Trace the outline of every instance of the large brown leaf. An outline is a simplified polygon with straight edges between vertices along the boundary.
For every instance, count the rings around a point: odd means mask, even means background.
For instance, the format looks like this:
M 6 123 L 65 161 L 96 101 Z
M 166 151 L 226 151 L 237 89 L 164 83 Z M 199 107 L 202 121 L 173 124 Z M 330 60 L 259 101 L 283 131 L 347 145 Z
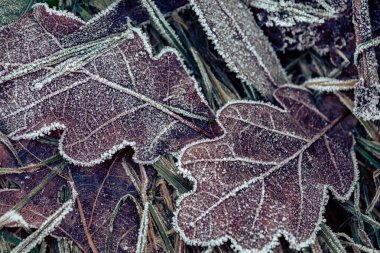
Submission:
M 350 131 L 356 122 L 351 116 L 345 117 L 347 113 L 342 105 L 335 103 L 334 108 L 322 107 L 320 112 L 308 91 L 300 88 L 285 86 L 276 90 L 275 97 L 284 109 L 257 102 L 234 101 L 222 108 L 218 114 L 218 119 L 225 129 L 225 135 L 214 140 L 207 140 L 192 144 L 185 148 L 179 159 L 179 170 L 194 183 L 194 190 L 182 196 L 178 202 L 178 209 L 174 221 L 176 229 L 187 243 L 201 245 L 219 245 L 229 239 L 235 249 L 250 252 L 268 252 L 278 244 L 278 238 L 283 234 L 293 248 L 299 249 L 313 242 L 319 225 L 322 221 L 322 216 L 328 197 L 329 189 L 338 200 L 346 200 L 350 195 L 357 178 L 357 171 L 353 148 L 353 137 Z
M 37 5 L 31 14 L 25 16 L 16 23 L 0 29 L 0 69 L 0 115 L 0 129 L 12 139 L 33 138 L 49 133 L 53 129 L 64 129 L 59 147 L 60 152 L 65 158 L 76 164 L 90 166 L 101 162 L 109 158 L 118 150 L 128 145 L 132 146 L 135 151 L 134 160 L 143 163 L 151 163 L 157 160 L 160 155 L 167 152 L 177 152 L 186 144 L 204 137 L 215 137 L 220 129 L 214 121 L 214 115 L 200 93 L 196 82 L 189 74 L 175 50 L 167 48 L 154 57 L 144 34 L 139 29 L 131 28 L 115 34 L 110 23 L 109 36 L 84 43 L 80 36 L 84 32 L 93 33 L 93 24 L 99 22 L 110 22 L 114 19 L 106 19 L 107 15 L 117 15 L 111 10 L 107 10 L 86 24 L 70 15 L 48 9 L 47 5 Z M 65 38 L 79 29 L 82 29 L 79 37 L 70 37 L 72 41 L 80 41 L 82 44 L 66 48 Z

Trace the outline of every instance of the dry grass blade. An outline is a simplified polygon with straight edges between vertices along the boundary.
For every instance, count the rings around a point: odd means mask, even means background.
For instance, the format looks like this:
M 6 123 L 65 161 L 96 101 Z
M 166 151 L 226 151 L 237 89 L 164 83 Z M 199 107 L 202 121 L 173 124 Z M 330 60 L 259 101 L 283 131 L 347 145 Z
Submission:
M 323 78 L 316 78 L 308 80 L 303 84 L 306 88 L 308 88 L 320 91 L 331 91 L 348 90 L 353 89 L 355 84 L 359 81 L 355 80 L 339 80 L 331 78 L 325 78 L 321 77 Z
M 321 224 L 321 234 L 329 248 L 333 253 L 347 253 L 347 252 L 341 242 L 337 236 L 331 229 L 331 228 L 324 224 Z
M 27 172 L 32 172 L 36 171 L 42 167 L 47 165 L 58 161 L 62 159 L 63 158 L 59 155 L 55 155 L 37 164 L 31 164 L 27 166 L 15 168 L 10 168 L 0 167 L 0 175 L 15 174 L 19 174 Z
M 39 228 L 39 229 L 34 232 L 30 235 L 11 251 L 11 253 L 21 253 L 28 252 L 44 239 L 56 227 L 69 212 L 73 210 L 73 200 L 69 200 L 69 201 L 63 204 L 56 212 L 46 219 L 46 220 Z
M 66 164 L 65 162 L 60 165 L 52 169 L 50 173 L 32 190 L 23 198 L 11 209 L 6 213 L 4 215 L 0 217 L 0 226 L 1 228 L 6 224 L 13 221 L 12 219 L 12 215 L 7 215 L 10 214 L 17 214 L 17 212 L 21 210 L 35 195 L 42 191 L 47 184 L 65 168 Z
M 17 152 L 14 148 L 11 142 L 7 136 L 5 135 L 0 131 L 0 143 L 3 143 L 11 152 L 17 161 L 19 165 L 22 165 L 22 163 L 19 157 L 18 156 Z

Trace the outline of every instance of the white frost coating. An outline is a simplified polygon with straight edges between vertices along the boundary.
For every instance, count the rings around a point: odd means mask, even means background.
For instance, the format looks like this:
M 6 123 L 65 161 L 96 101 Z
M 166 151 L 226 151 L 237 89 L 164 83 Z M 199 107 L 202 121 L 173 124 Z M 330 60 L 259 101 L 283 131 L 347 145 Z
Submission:
M 73 210 L 74 203 L 72 199 L 67 201 L 61 207 L 44 221 L 41 225 L 39 229 L 34 232 L 13 249 L 10 253 L 19 253 L 28 252 L 32 249 L 39 243 L 54 230 L 68 213 Z
M 210 140 L 200 140 L 189 144 L 180 151 L 177 165 L 179 173 L 193 183 L 193 187 L 192 190 L 182 195 L 177 199 L 176 204 L 177 208 L 174 213 L 173 220 L 173 228 L 180 236 L 186 244 L 208 247 L 219 246 L 228 241 L 232 243 L 231 247 L 235 252 L 250 253 L 267 253 L 272 252 L 279 243 L 279 239 L 282 235 L 290 243 L 290 247 L 296 250 L 300 250 L 315 242 L 317 233 L 320 229 L 320 224 L 325 221 L 323 215 L 325 211 L 325 207 L 328 201 L 329 197 L 328 191 L 330 190 L 335 198 L 340 201 L 346 201 L 353 192 L 359 177 L 359 172 L 355 152 L 354 150 L 355 140 L 352 135 L 353 143 L 350 154 L 354 165 L 354 178 L 346 194 L 342 196 L 331 187 L 325 185 L 323 189 L 323 195 L 321 203 L 317 222 L 315 224 L 315 228 L 308 239 L 298 243 L 294 235 L 283 229 L 278 229 L 274 235 L 270 243 L 265 245 L 262 249 L 251 249 L 240 246 L 236 239 L 228 235 L 219 237 L 215 239 L 204 241 L 197 239 L 191 239 L 186 236 L 184 231 L 180 227 L 177 220 L 179 213 L 182 201 L 197 191 L 197 180 L 192 176 L 190 171 L 182 167 L 181 160 L 186 150 L 199 144 L 210 142 Z M 227 131 L 219 120 L 219 116 L 224 109 L 231 105 L 236 104 L 264 105 L 278 110 L 282 112 L 286 112 L 286 110 L 268 103 L 253 101 L 231 101 L 218 110 L 216 119 L 221 126 L 224 132 L 223 135 L 212 140 L 215 141 L 222 139 L 226 136 Z M 260 180 L 264 180 L 265 176 L 268 176 L 276 170 L 271 169 L 269 173 L 264 173 L 264 175 L 250 180 L 235 188 L 233 194 L 228 194 L 232 197 L 235 196 L 238 191 Z M 306 90 L 302 87 L 291 85 L 284 85 L 284 87 L 289 87 Z
M 137 190 L 141 191 L 140 186 L 140 185 L 137 181 L 134 175 L 132 174 L 131 169 L 128 165 L 125 159 L 125 156 L 122 160 L 122 166 L 126 174 L 129 178 L 134 186 Z
M 20 224 L 22 227 L 29 228 L 29 224 L 25 221 L 21 214 L 20 214 L 14 210 L 9 210 L 0 217 L 0 227 L 2 227 L 10 223 L 14 223 L 13 222 Z
M 33 9 L 41 6 L 42 7 L 43 7 L 46 12 L 51 15 L 53 14 L 59 16 L 67 17 L 68 18 L 73 19 L 83 24 L 87 23 L 81 19 L 73 14 L 74 13 L 69 12 L 65 10 L 57 10 L 50 8 L 49 7 L 47 3 L 35 3 L 31 8 Z
M 91 167 L 95 165 L 103 162 L 111 158 L 118 151 L 128 146 L 134 147 L 137 144 L 134 142 L 129 142 L 124 140 L 124 141 L 114 146 L 109 150 L 100 155 L 100 157 L 90 162 L 86 162 L 78 161 L 73 159 L 64 152 L 63 144 L 64 137 L 67 131 L 66 126 L 58 122 L 55 122 L 47 126 L 46 125 L 38 130 L 33 132 L 17 136 L 15 132 L 8 135 L 11 139 L 15 140 L 28 139 L 36 139 L 48 135 L 53 131 L 58 130 L 63 130 L 63 133 L 59 141 L 58 149 L 60 154 L 64 159 L 73 164 L 81 166 Z M 22 129 L 18 129 L 17 131 L 24 130 Z M 152 161 L 153 164 L 156 161 Z
M 266 96 L 271 96 L 272 85 L 277 86 L 287 83 L 286 74 L 270 45 L 268 47 L 269 51 L 269 55 L 262 55 L 265 57 L 273 58 L 277 66 L 266 66 L 260 54 L 261 52 L 257 52 L 256 46 L 250 42 L 258 39 L 250 39 L 240 30 L 240 35 L 243 36 L 242 41 L 245 45 L 244 45 L 256 59 L 252 59 L 252 64 L 257 64 L 265 74 L 266 78 L 268 79 L 266 85 L 262 84 L 263 87 L 257 87 L 260 86 L 251 79 L 246 73 L 244 73 L 242 67 L 238 61 L 242 59 L 235 59 L 235 55 L 231 55 L 228 51 L 229 50 L 222 45 L 227 43 L 229 47 L 234 45 L 238 41 L 234 40 L 228 42 L 224 41 L 224 43 L 220 43 L 217 37 L 219 31 L 212 30 L 210 27 L 202 9 L 198 5 L 195 0 L 190 0 L 191 7 L 197 15 L 200 23 L 204 29 L 208 37 L 214 45 L 218 52 L 224 59 L 228 68 L 232 71 L 236 73 L 238 78 L 244 82 L 255 87 Z M 283 80 L 273 80 L 273 76 L 268 72 L 268 67 L 276 70 Z M 248 26 L 255 25 L 249 22 L 251 21 L 246 21 Z M 245 8 L 242 6 L 238 6 L 235 8 Z M 232 15 L 228 12 L 228 19 Z M 266 38 L 264 34 L 261 34 L 262 38 Z M 270 42 L 260 41 L 264 44 Z M 224 22 L 224 20 L 219 20 L 219 22 Z M 282 81 L 282 83 L 278 83 L 278 81 Z M 240 26 L 235 28 L 240 29 Z M 262 32 L 260 30 L 256 32 Z
M 9 73 L 0 77 L 0 84 L 18 77 L 20 77 L 29 73 L 32 73 L 64 61 L 72 57 L 78 57 L 78 56 L 86 53 L 89 54 L 95 50 L 106 49 L 123 39 L 133 39 L 133 34 L 130 30 L 117 34 L 111 35 L 104 39 L 100 39 L 68 48 L 64 48 L 48 56 L 41 58 L 39 58 L 30 63 L 21 65 L 17 68 Z M 58 44 L 59 48 L 63 45 Z M 57 66 L 53 68 L 53 70 L 58 67 Z
M 346 80 L 340 80 L 332 78 L 324 77 L 320 77 L 318 78 L 314 78 L 306 81 L 303 85 L 308 88 L 319 91 L 328 92 L 342 91 L 355 89 L 354 88 L 354 84 L 358 81 L 356 79 Z
M 278 1 L 268 0 L 251 0 L 250 5 L 254 7 L 259 8 L 272 13 L 279 13 L 283 12 L 287 14 L 287 15 L 284 21 L 284 17 L 270 16 L 269 20 L 274 22 L 277 26 L 290 27 L 296 25 L 296 22 L 302 22 L 319 24 L 323 24 L 325 21 L 325 19 L 329 19 L 336 18 L 337 11 L 325 2 L 321 2 L 319 3 L 323 9 L 318 9 L 308 5 L 304 4 L 296 3 L 292 1 L 286 1 L 282 0 Z
M 71 163 L 82 166 L 93 166 L 111 158 L 116 152 L 128 146 L 136 147 L 136 143 L 125 140 L 115 145 L 110 149 L 101 154 L 100 157 L 89 162 L 78 161 L 72 158 L 65 153 L 63 145 L 63 140 L 67 131 L 65 125 L 59 122 L 55 122 L 44 126 L 40 129 L 30 133 L 18 135 L 16 133 L 24 129 L 19 129 L 9 134 L 9 137 L 15 140 L 26 139 L 34 139 L 51 133 L 49 132 L 59 129 L 64 131 L 59 141 L 59 153 L 67 160 Z M 133 28 L 129 26 L 129 30 L 113 37 L 112 40 L 122 39 L 125 38 L 129 39 L 134 32 L 138 34 L 142 40 L 145 48 L 148 53 L 150 58 L 154 60 L 159 60 L 165 53 L 174 53 L 181 64 L 182 67 L 191 78 L 197 93 L 202 103 L 211 111 L 203 94 L 200 87 L 195 79 L 191 74 L 190 70 L 186 67 L 183 60 L 177 50 L 167 47 L 163 49 L 156 55 L 153 54 L 153 50 L 149 43 L 146 35 L 138 28 Z M 136 152 L 133 156 L 133 158 L 137 163 L 148 164 L 152 164 L 158 160 L 159 156 L 149 161 L 142 161 L 136 158 Z M 22 73 L 15 73 L 21 75 L 33 70 L 35 66 L 30 65 L 26 70 L 21 70 Z M 45 84 L 46 80 L 40 83 L 36 83 L 37 88 L 41 88 L 39 84 Z M 195 116 L 191 114 L 187 115 L 183 112 L 181 112 L 184 116 L 192 117 Z M 6 81 L 10 78 L 6 78 L 0 81 Z M 92 45 L 91 41 L 88 46 Z M 108 12 L 110 8 L 106 10 Z M 54 11 L 55 13 L 60 11 Z M 164 108 L 164 109 L 169 111 L 168 109 Z M 101 13 L 100 15 L 105 15 Z M 110 6 L 114 7 L 115 5 Z
M 364 88 L 362 87 L 363 90 L 356 89 L 355 92 L 355 104 L 353 110 L 354 115 L 363 119 L 367 121 L 379 120 L 380 118 L 380 113 L 378 107 L 380 103 L 380 83 L 373 83 L 368 87 Z M 364 106 L 360 106 L 357 102 L 357 97 L 362 96 L 366 96 L 365 92 L 369 92 L 368 91 L 376 94 L 371 94 L 371 98 L 369 102 Z M 360 78 L 356 86 L 357 88 L 360 84 L 364 84 L 366 81 L 362 78 Z
M 147 242 L 148 223 L 149 219 L 149 202 L 145 202 L 143 212 L 141 218 L 139 231 L 137 245 L 136 249 L 136 253 L 144 253 L 145 251 L 145 246 Z
M 145 7 L 149 14 L 160 34 L 169 42 L 171 47 L 177 47 L 175 46 L 176 42 L 182 49 L 184 47 L 183 46 L 180 41 L 174 30 L 172 29 L 161 12 L 156 5 L 153 0 L 141 0 L 142 5 Z M 171 37 L 173 35 L 174 39 Z
M 353 2 L 353 15 L 352 19 L 355 32 L 355 39 L 357 47 L 355 58 L 355 62 L 357 65 L 358 73 L 360 80 L 355 87 L 355 104 L 353 112 L 358 117 L 360 117 L 366 120 L 373 120 L 380 119 L 380 111 L 379 107 L 380 97 L 380 80 L 378 70 L 378 63 L 374 46 L 378 43 L 379 39 L 372 40 L 371 20 L 368 1 L 362 0 L 357 0 Z
M 122 1 L 125 1 L 123 0 L 117 0 L 111 4 L 105 9 L 98 13 L 88 21 L 87 20 L 86 24 L 91 24 L 96 22 L 101 18 L 105 16 L 109 13 Z
M 73 57 L 68 59 L 61 63 L 56 65 L 48 74 L 37 80 L 33 81 L 32 85 L 35 89 L 39 90 L 43 88 L 45 84 L 49 83 L 58 78 L 61 77 L 69 72 L 75 71 L 81 68 L 93 60 L 101 54 L 103 54 L 110 50 L 111 50 L 120 45 L 123 41 L 123 39 L 133 39 L 134 37 L 132 32 L 128 30 L 128 31 L 122 33 L 116 36 L 111 37 L 101 41 L 95 47 L 91 47 L 89 52 L 82 55 Z
M 379 45 L 380 45 L 380 37 L 378 37 L 376 38 L 371 40 L 360 44 L 355 48 L 354 57 L 354 62 L 358 67 L 358 60 L 359 54 L 363 53 L 366 50 L 370 48 L 375 47 Z
M 175 48 L 170 47 L 166 47 L 162 48 L 160 52 L 157 53 L 159 54 L 154 55 L 153 50 L 149 42 L 149 38 L 147 36 L 142 30 L 141 28 L 130 27 L 133 31 L 137 33 L 142 40 L 144 44 L 145 49 L 147 50 L 151 59 L 156 60 L 160 59 L 163 55 L 167 53 L 174 53 L 181 64 L 182 67 L 191 78 L 193 82 L 198 95 L 201 99 L 204 104 L 211 110 L 203 93 L 201 87 L 196 80 L 191 70 L 187 68 L 181 55 Z

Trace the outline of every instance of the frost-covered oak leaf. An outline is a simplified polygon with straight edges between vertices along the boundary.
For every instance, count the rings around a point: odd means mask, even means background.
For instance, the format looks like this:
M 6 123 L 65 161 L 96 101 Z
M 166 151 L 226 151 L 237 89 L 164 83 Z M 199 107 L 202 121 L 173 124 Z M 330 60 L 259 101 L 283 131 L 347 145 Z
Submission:
M 68 160 L 76 164 L 90 166 L 101 162 L 110 157 L 118 150 L 130 144 L 135 150 L 134 160 L 143 163 L 151 163 L 158 159 L 159 155 L 168 152 L 177 152 L 186 144 L 205 137 L 215 137 L 220 131 L 215 121 L 215 117 L 199 91 L 196 81 L 192 78 L 175 50 L 167 48 L 162 50 L 158 55 L 153 55 L 146 37 L 139 29 L 131 28 L 104 38 L 70 47 L 64 44 L 65 38 L 87 24 L 70 15 L 49 9 L 46 5 L 37 5 L 31 14 L 26 15 L 16 23 L 0 29 L 0 129 L 12 139 L 35 138 L 56 129 L 64 129 L 59 145 L 60 153 Z M 104 17 L 113 10 L 107 10 L 88 23 L 102 22 Z
M 357 171 L 353 148 L 353 137 L 350 131 L 354 124 L 351 116 L 346 117 L 342 110 L 327 108 L 318 109 L 309 92 L 303 89 L 289 86 L 283 86 L 275 91 L 274 96 L 283 108 L 258 102 L 238 101 L 229 103 L 218 112 L 218 119 L 225 129 L 224 136 L 211 140 L 205 140 L 190 145 L 183 150 L 179 159 L 179 170 L 194 183 L 194 190 L 181 196 L 177 203 L 178 208 L 174 220 L 175 227 L 186 243 L 200 245 L 219 245 L 229 239 L 232 243 L 232 247 L 239 251 L 250 252 L 270 252 L 278 243 L 278 239 L 282 234 L 288 240 L 292 248 L 299 249 L 313 242 L 323 215 L 324 207 L 328 199 L 328 189 L 338 200 L 346 200 L 350 195 L 357 178 Z
M 283 84 L 288 83 L 286 75 L 270 43 L 267 38 L 256 23 L 252 14 L 248 8 L 239 0 L 218 0 L 212 1 L 190 0 L 193 9 L 199 17 L 200 22 L 209 37 L 215 46 L 218 52 L 224 59 L 231 70 L 236 73 L 238 77 L 249 85 L 253 85 L 261 94 L 267 97 L 271 97 L 275 88 Z

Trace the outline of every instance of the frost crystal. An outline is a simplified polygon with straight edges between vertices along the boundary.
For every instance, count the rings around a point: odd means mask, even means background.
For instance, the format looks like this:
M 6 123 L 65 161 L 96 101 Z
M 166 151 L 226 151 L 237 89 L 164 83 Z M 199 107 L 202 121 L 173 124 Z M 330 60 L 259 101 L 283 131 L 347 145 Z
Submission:
M 223 0 L 207 1 L 191 0 L 190 2 L 194 10 L 199 17 L 201 23 L 207 34 L 214 44 L 219 53 L 225 60 L 229 68 L 236 73 L 240 79 L 250 85 L 256 87 L 261 94 L 268 97 L 272 96 L 274 89 L 278 86 L 288 82 L 286 75 L 271 45 L 266 37 L 256 23 L 249 9 L 238 0 Z
M 143 163 L 151 163 L 158 159 L 160 154 L 179 151 L 184 145 L 201 138 L 216 136 L 220 130 L 214 120 L 214 116 L 200 92 L 196 82 L 189 74 L 176 51 L 169 48 L 163 49 L 158 55 L 154 56 L 145 36 L 139 29 L 131 28 L 119 33 L 114 33 L 113 24 L 106 24 L 115 21 L 106 15 L 116 16 L 115 12 L 124 1 L 119 2 L 87 24 L 62 12 L 53 11 L 45 5 L 37 5 L 31 14 L 25 16 L 17 22 L 0 30 L 0 64 L 4 69 L 0 74 L 0 129 L 13 139 L 34 138 L 46 134 L 55 129 L 64 129 L 59 146 L 60 152 L 66 159 L 76 164 L 91 166 L 111 157 L 116 151 L 128 145 L 135 149 L 134 160 Z M 91 34 L 94 28 L 100 25 L 111 29 L 112 36 L 94 36 L 95 41 L 84 41 L 80 35 L 84 33 Z M 74 41 L 75 46 L 70 45 L 67 41 Z
M 216 139 L 201 141 L 184 148 L 179 158 L 179 170 L 194 183 L 194 189 L 180 197 L 173 224 L 186 243 L 207 246 L 219 245 L 229 239 L 236 250 L 247 252 L 270 252 L 278 243 L 278 239 L 282 234 L 290 242 L 290 246 L 298 250 L 312 243 L 322 219 L 324 207 L 328 199 L 328 189 L 338 200 L 346 200 L 350 195 L 357 178 L 357 170 L 353 148 L 354 140 L 350 131 L 356 123 L 351 116 L 344 117 L 347 112 L 343 105 L 336 102 L 333 109 L 322 107 L 318 109 L 308 91 L 290 86 L 283 86 L 275 91 L 274 96 L 284 109 L 263 103 L 238 101 L 229 103 L 218 112 L 218 119 L 225 129 L 225 135 Z

